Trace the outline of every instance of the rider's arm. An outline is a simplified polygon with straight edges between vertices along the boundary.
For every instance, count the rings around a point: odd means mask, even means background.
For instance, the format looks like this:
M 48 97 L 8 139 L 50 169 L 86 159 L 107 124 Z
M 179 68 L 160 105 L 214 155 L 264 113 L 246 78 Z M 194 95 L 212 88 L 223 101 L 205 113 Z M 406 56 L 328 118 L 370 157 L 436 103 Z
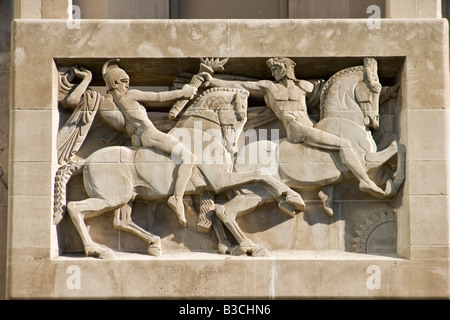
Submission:
M 298 86 L 303 90 L 308 93 L 311 93 L 313 91 L 314 87 L 314 86 L 311 82 L 304 80 L 299 80 L 298 82 Z
M 119 131 L 124 131 L 126 122 L 123 114 L 117 107 L 110 96 L 107 96 L 99 106 L 99 114 L 110 126 Z
M 244 89 L 248 91 L 252 95 L 260 95 L 264 92 L 264 88 L 268 87 L 267 86 L 264 80 L 255 82 L 253 81 L 246 81 L 224 80 L 215 78 L 211 78 L 208 82 L 207 85 L 214 87 L 227 87 L 231 88 Z
M 155 102 L 161 102 L 175 100 L 182 98 L 186 98 L 190 99 L 196 94 L 197 90 L 196 88 L 189 85 L 185 85 L 182 89 L 169 91 L 157 92 L 146 91 L 134 90 L 130 90 L 127 92 L 127 96 L 132 99 L 143 103 L 148 102 L 148 103 Z

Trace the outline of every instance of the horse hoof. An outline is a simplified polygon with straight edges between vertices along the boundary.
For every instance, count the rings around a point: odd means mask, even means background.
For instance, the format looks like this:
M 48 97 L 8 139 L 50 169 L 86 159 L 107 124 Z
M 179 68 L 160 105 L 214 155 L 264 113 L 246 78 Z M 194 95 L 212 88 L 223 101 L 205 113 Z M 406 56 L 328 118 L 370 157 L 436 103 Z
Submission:
M 117 258 L 113 251 L 111 250 L 107 250 L 103 251 L 103 252 L 99 254 L 99 258 L 102 259 L 110 259 L 114 260 L 117 259 Z
M 250 252 L 246 252 L 253 257 L 262 257 L 269 256 L 269 253 L 266 248 L 262 247 L 251 248 Z
M 242 253 L 239 247 L 240 246 L 233 245 L 228 241 L 224 241 L 226 242 L 220 242 L 218 246 L 218 250 L 220 254 L 239 255 L 243 254 Z
M 250 256 L 255 257 L 260 257 L 269 256 L 269 252 L 262 246 L 254 244 L 247 243 L 245 243 L 249 245 L 240 246 L 240 250 Z
M 117 259 L 116 255 L 114 253 L 111 249 L 107 248 L 103 248 L 98 246 L 86 246 L 85 249 L 86 255 L 89 256 L 96 257 L 100 259 Z
M 280 209 L 291 217 L 294 218 L 296 215 L 296 211 L 294 205 L 293 205 L 289 203 L 284 201 L 280 201 L 278 204 L 278 206 Z
M 162 254 L 162 250 L 160 246 L 153 245 L 149 245 L 148 249 L 148 253 L 153 256 L 161 256 Z
M 397 192 L 399 187 L 393 180 L 389 180 L 386 182 L 385 195 L 387 197 L 394 196 Z
M 379 188 L 374 182 L 370 181 L 369 183 L 364 181 L 361 181 L 359 185 L 359 188 L 361 191 L 371 195 L 377 198 L 383 198 L 386 196 L 386 192 Z
M 325 212 L 331 217 L 335 216 L 334 215 L 334 210 L 332 208 L 328 207 L 324 207 Z
M 295 193 L 293 194 L 287 195 L 285 200 L 287 201 L 285 202 L 292 204 L 298 212 L 299 211 L 304 211 L 306 208 L 306 206 L 301 196 Z
M 224 254 L 230 254 L 231 252 L 231 247 L 232 247 L 230 242 L 226 240 L 221 240 L 218 245 L 218 249 L 219 253 Z

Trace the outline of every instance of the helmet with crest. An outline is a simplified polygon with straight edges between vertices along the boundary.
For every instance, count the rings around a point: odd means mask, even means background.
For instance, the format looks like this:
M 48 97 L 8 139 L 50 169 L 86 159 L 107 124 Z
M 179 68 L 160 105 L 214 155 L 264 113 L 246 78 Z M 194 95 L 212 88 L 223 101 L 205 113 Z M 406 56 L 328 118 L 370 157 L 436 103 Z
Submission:
M 119 80 L 125 78 L 129 78 L 128 74 L 122 69 L 119 67 L 118 63 L 121 59 L 112 59 L 105 62 L 102 68 L 102 75 L 105 82 L 107 91 L 113 90 L 115 88 L 114 84 L 119 82 Z

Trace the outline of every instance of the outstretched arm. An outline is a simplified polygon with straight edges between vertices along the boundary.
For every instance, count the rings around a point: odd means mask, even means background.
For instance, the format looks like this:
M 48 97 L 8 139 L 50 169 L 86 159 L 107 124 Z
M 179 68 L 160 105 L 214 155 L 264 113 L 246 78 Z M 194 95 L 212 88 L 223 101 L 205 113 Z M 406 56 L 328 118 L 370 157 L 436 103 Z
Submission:
M 127 96 L 134 100 L 145 103 L 146 102 L 150 103 L 153 102 L 161 102 L 175 100 L 182 98 L 186 98 L 190 99 L 197 93 L 197 88 L 191 86 L 187 84 L 181 89 L 169 91 L 159 92 L 148 92 L 137 90 L 128 90 Z
M 229 80 L 225 80 L 214 78 L 210 75 L 206 73 L 200 75 L 206 77 L 205 86 L 218 87 L 227 87 L 247 90 L 252 95 L 260 95 L 264 92 L 264 88 L 267 87 L 264 80 L 260 81 L 243 81 Z

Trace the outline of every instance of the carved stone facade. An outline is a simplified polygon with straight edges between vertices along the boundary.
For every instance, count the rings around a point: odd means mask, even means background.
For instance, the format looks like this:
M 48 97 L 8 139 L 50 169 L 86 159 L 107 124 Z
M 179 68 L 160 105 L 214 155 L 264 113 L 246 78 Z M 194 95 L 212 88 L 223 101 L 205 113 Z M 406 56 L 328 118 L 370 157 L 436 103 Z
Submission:
M 215 69 L 223 70 L 228 59 L 202 59 L 198 73 L 180 89 L 155 93 L 128 88 L 131 77 L 118 65 L 119 59 L 106 61 L 102 67 L 107 93 L 106 97 L 88 87 L 92 77 L 91 72 L 81 66 L 59 67 L 59 103 L 61 110 L 70 109 L 69 115 L 58 131 L 57 148 L 60 167 L 55 177 L 55 196 L 54 223 L 58 225 L 67 210 L 82 240 L 86 255 L 114 259 L 114 252 L 92 241 L 85 224 L 89 218 L 114 211 L 113 224 L 115 228 L 131 233 L 147 242 L 150 255 L 161 255 L 161 239 L 145 230 L 161 227 L 149 224 L 144 230 L 131 220 L 135 202 L 147 204 L 155 209 L 150 214 L 158 216 L 164 209 L 160 202 L 165 199 L 183 228 L 187 224 L 184 203 L 203 233 L 208 233 L 214 223 L 217 240 L 208 239 L 221 253 L 236 252 L 231 243 L 236 242 L 242 252 L 254 256 L 268 256 L 265 246 L 254 244 L 240 228 L 235 218 L 262 210 L 257 208 L 268 202 L 276 202 L 279 210 L 272 208 L 272 214 L 283 212 L 296 219 L 296 214 L 309 212 L 302 197 L 303 192 L 315 193 L 322 200 L 324 214 L 334 217 L 334 189 L 343 181 L 356 178 L 359 191 L 389 204 L 405 180 L 405 148 L 395 139 L 383 150 L 378 151 L 370 129 L 379 129 L 379 104 L 396 98 L 399 85 L 382 88 L 378 75 L 377 59 L 364 57 L 361 66 L 350 67 L 337 72 L 327 80 L 298 80 L 295 75 L 295 62 L 287 58 L 270 58 L 265 61 L 275 80 L 223 80 L 218 78 L 239 79 L 240 75 L 223 74 L 216 79 L 211 76 Z M 173 104 L 168 115 L 154 119 L 145 109 L 144 104 L 150 108 L 161 103 L 167 107 Z M 285 238 L 286 244 L 277 249 L 306 249 L 294 233 Z M 249 96 L 263 96 L 266 106 L 247 108 Z M 115 146 L 104 147 L 103 140 L 123 132 L 129 137 L 115 141 Z M 90 130 L 98 115 L 103 123 L 102 137 Z M 83 186 L 67 185 L 72 176 L 82 172 Z M 267 131 L 268 115 L 270 122 L 284 130 L 272 128 L 270 141 L 261 136 Z M 203 245 L 188 241 L 183 247 L 192 251 L 204 250 Z M 271 223 L 252 221 L 251 228 L 273 229 Z M 170 118 L 173 126 L 167 133 L 157 129 L 159 121 L 166 125 Z M 61 242 L 66 244 L 70 226 L 58 231 Z M 307 109 L 320 108 L 318 123 L 312 119 Z M 67 191 L 78 198 L 84 189 L 86 199 L 74 201 L 66 198 Z M 209 214 L 196 214 L 204 211 L 202 200 L 210 198 Z M 378 175 L 381 188 L 367 175 L 370 170 L 373 177 Z M 322 233 L 323 242 L 333 243 L 327 233 Z M 82 150 L 85 141 L 90 144 L 91 153 Z M 72 84 L 76 77 L 82 78 L 80 84 Z M 145 205 L 138 216 L 146 216 Z M 252 122 L 248 123 L 248 114 L 252 114 Z M 340 223 L 329 221 L 329 227 Z M 247 141 L 253 135 L 259 138 Z M 231 239 L 224 231 L 231 233 Z
M 449 160 L 445 145 L 449 118 L 448 27 L 446 19 L 421 20 L 382 20 L 383 28 L 369 31 L 366 21 L 287 20 L 273 21 L 203 20 L 83 21 L 79 29 L 66 28 L 66 20 L 17 20 L 13 22 L 11 93 L 9 176 L 8 235 L 8 264 L 15 267 L 8 271 L 7 296 L 11 298 L 37 297 L 135 297 L 166 298 L 189 297 L 449 297 L 449 217 L 447 179 Z M 369 267 L 376 265 L 382 271 L 381 290 L 366 285 Z M 75 289 L 67 285 L 68 270 L 74 266 L 82 273 L 83 285 Z M 30 270 L 42 276 L 30 282 Z M 422 46 L 405 43 L 405 38 Z

